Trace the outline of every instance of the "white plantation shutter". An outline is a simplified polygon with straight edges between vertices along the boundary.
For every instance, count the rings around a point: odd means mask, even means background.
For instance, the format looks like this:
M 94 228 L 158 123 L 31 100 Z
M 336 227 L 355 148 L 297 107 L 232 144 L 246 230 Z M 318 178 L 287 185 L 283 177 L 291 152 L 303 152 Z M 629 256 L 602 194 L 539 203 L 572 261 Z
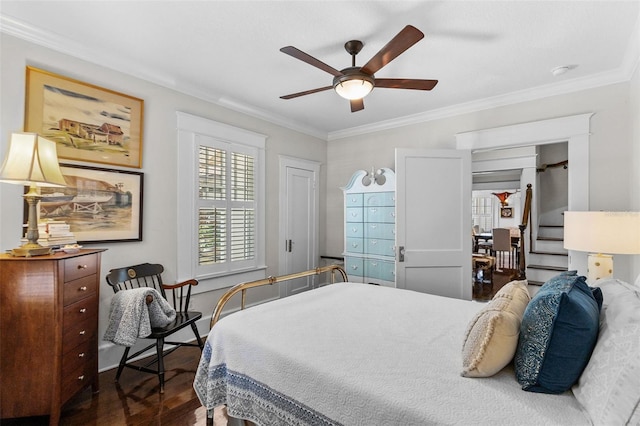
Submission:
M 245 147 L 240 147 L 207 138 L 201 138 L 198 150 L 198 266 L 203 267 L 215 272 L 226 271 L 231 272 L 239 267 L 244 268 L 250 265 L 255 258 L 256 241 L 255 198 L 255 152 Z

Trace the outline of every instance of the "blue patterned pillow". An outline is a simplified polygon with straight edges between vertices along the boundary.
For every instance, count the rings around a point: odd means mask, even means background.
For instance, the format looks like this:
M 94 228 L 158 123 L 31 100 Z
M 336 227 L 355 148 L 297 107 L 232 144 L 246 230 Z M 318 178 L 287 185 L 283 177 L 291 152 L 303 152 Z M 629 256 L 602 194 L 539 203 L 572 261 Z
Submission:
M 585 277 L 577 275 L 576 271 L 569 271 L 556 276 L 545 283 L 527 306 L 522 320 L 518 345 L 514 361 L 517 380 L 525 391 L 557 394 L 568 390 L 578 379 L 588 362 L 598 337 L 600 308 L 602 304 L 602 294 L 599 288 L 591 288 L 587 285 Z

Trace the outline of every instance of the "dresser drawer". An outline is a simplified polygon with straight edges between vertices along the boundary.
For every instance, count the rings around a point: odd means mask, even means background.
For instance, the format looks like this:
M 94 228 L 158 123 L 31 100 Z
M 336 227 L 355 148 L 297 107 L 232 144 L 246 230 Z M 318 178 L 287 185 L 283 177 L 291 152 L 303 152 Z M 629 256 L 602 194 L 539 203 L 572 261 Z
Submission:
M 367 223 L 365 230 L 365 238 L 373 238 L 382 239 L 395 240 L 395 223 Z
M 395 206 L 395 192 L 391 191 L 385 192 L 380 192 L 368 194 L 365 195 L 365 206 Z
M 364 243 L 365 247 L 364 253 L 368 254 L 384 256 L 395 257 L 395 240 L 377 239 L 365 239 Z
M 97 354 L 97 343 L 96 339 L 90 339 L 80 343 L 79 345 L 63 350 L 63 358 L 62 362 L 63 368 L 63 374 L 65 377 L 80 366 L 86 364 L 88 360 L 93 359 Z M 65 344 L 62 348 L 66 348 Z
M 362 222 L 363 220 L 363 211 L 362 207 L 349 207 L 347 208 L 346 209 L 346 222 Z
M 97 278 L 95 274 L 88 276 L 82 278 L 64 283 L 63 298 L 63 305 L 66 306 L 93 295 L 97 294 Z
M 365 275 L 372 278 L 387 281 L 395 281 L 395 262 L 391 261 L 384 261 L 371 259 L 365 260 Z
M 345 251 L 351 253 L 356 253 L 360 254 L 364 252 L 364 240 L 361 238 L 347 238 L 346 240 Z
M 68 328 L 65 328 L 62 339 L 62 353 L 66 352 L 77 346 L 86 342 L 92 342 L 97 345 L 97 338 L 98 332 L 95 321 L 94 319 L 88 318 L 86 320 L 72 325 Z
M 376 222 L 391 223 L 395 223 L 395 207 L 366 207 L 364 215 L 365 215 L 365 222 Z
M 348 237 L 353 237 L 362 238 L 363 236 L 363 223 L 358 223 L 354 222 L 352 223 L 347 223 L 345 226 L 345 230 L 347 238 Z
M 362 277 L 364 272 L 363 262 L 363 258 L 345 256 L 345 268 L 346 272 L 349 277 L 353 276 L 356 277 Z
M 78 279 L 89 275 L 93 275 L 97 273 L 98 255 L 93 254 L 91 255 L 86 255 L 69 258 L 64 260 L 65 282 L 66 282 Z
M 65 402 L 80 390 L 89 385 L 91 385 L 93 380 L 97 373 L 96 355 L 74 366 L 75 368 L 65 371 L 63 359 L 63 371 L 61 383 L 61 403 Z M 71 368 L 70 364 L 67 368 Z
M 346 207 L 355 207 L 362 206 L 363 204 L 363 194 L 361 193 L 351 193 L 345 195 L 345 203 Z
M 65 307 L 63 313 L 63 326 L 65 330 L 75 324 L 83 321 L 88 318 L 93 319 L 97 321 L 98 311 L 97 295 L 94 293 L 87 297 Z

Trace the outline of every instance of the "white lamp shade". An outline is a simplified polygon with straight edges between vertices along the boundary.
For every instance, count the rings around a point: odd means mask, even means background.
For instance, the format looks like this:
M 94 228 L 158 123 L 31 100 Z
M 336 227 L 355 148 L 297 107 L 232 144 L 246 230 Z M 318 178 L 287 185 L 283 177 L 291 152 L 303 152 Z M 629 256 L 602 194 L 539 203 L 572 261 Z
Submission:
M 595 253 L 620 254 L 640 254 L 640 212 L 611 212 L 589 211 L 585 212 L 567 211 L 564 215 L 564 248 L 574 250 Z
M 0 172 L 0 181 L 10 183 L 20 184 L 28 186 L 53 187 L 63 187 L 67 185 L 59 166 L 55 142 L 48 140 L 35 133 L 12 133 L 5 159 Z

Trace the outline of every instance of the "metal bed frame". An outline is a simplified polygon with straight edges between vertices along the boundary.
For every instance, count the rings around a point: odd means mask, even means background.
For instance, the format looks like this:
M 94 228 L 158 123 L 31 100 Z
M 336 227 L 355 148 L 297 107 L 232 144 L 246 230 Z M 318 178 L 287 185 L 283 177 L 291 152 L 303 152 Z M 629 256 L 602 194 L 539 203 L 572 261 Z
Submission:
M 305 271 L 279 276 L 272 276 L 262 279 L 238 284 L 232 287 L 223 294 L 217 303 L 212 315 L 210 323 L 210 330 L 218 321 L 222 311 L 227 302 L 236 294 L 241 292 L 241 310 L 245 309 L 246 295 L 246 290 L 257 287 L 279 283 L 295 279 L 330 272 L 330 284 L 335 283 L 335 273 L 337 272 L 341 275 L 343 283 L 348 281 L 347 275 L 344 269 L 338 265 L 329 265 Z

